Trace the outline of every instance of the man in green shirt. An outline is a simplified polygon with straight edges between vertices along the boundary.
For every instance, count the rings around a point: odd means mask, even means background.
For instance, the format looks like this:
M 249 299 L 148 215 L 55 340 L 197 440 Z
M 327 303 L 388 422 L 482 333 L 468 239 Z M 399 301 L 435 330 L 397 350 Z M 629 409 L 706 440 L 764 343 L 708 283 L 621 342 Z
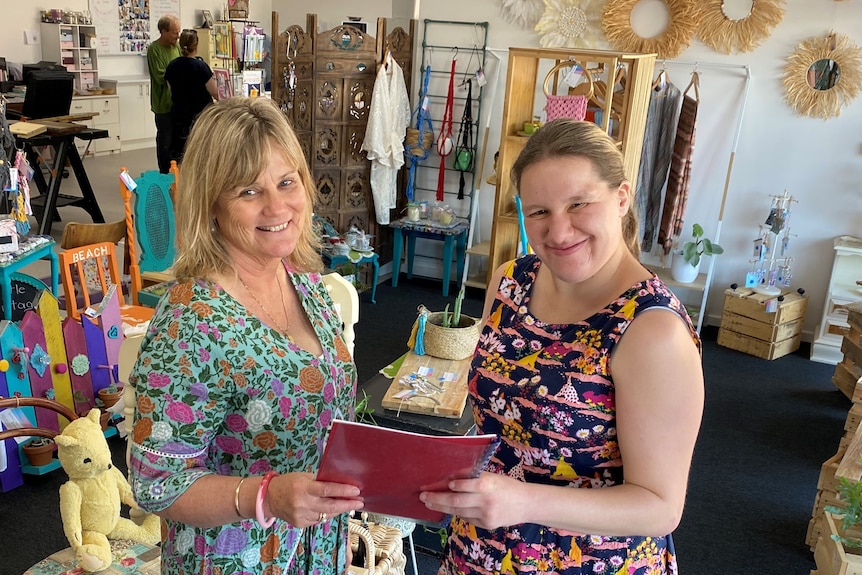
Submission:
M 150 88 L 151 110 L 155 113 L 156 135 L 156 147 L 158 166 L 161 173 L 169 173 L 170 164 L 171 122 L 170 114 L 172 102 L 169 88 L 164 77 L 167 66 L 172 60 L 180 56 L 178 41 L 180 33 L 180 26 L 179 19 L 173 15 L 167 15 L 160 18 L 157 25 L 160 34 L 159 38 L 150 44 L 147 51 L 147 56 L 150 79 Z

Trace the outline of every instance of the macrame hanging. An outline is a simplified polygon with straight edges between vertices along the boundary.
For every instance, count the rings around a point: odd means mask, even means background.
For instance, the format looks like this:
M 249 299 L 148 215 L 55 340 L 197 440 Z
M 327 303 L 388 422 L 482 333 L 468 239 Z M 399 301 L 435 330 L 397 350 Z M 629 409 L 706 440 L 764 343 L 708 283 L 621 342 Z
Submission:
M 414 202 L 415 169 L 419 162 L 428 158 L 434 139 L 433 134 L 433 125 L 427 115 L 428 102 L 427 93 L 431 70 L 430 64 L 425 69 L 422 88 L 419 97 L 419 103 L 413 114 L 416 119 L 415 128 L 407 128 L 405 142 L 405 156 L 409 164 L 408 178 L 406 190 L 406 195 L 409 202 Z
M 445 158 L 453 151 L 454 145 L 452 141 L 454 90 L 456 58 L 452 58 L 448 92 L 443 119 L 441 125 L 441 129 L 436 143 L 437 151 L 440 156 L 440 163 L 436 193 L 436 197 L 437 201 L 444 201 L 445 173 Z
M 460 172 L 458 199 L 464 199 L 465 178 L 464 173 L 473 171 L 473 136 L 472 97 L 472 80 L 467 79 L 467 96 L 457 139 L 458 145 L 455 151 L 454 158 L 453 167 Z

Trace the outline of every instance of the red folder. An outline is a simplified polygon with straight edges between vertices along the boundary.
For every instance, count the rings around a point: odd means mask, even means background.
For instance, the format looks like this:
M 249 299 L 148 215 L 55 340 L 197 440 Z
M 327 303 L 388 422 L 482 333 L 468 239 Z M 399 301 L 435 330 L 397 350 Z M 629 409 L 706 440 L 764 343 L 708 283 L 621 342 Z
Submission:
M 494 435 L 448 436 L 431 436 L 354 422 L 333 420 L 317 474 L 317 480 L 349 484 L 359 487 L 365 504 L 362 510 L 405 518 L 435 526 L 447 525 L 450 517 L 443 513 L 430 510 L 418 498 L 421 491 L 447 491 L 448 480 L 477 477 L 496 449 L 500 440 Z

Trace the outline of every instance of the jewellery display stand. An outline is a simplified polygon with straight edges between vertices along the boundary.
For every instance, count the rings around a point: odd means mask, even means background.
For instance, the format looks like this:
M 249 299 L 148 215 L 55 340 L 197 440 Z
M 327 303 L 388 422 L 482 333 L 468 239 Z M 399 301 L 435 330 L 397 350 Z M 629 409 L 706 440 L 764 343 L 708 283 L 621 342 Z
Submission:
M 789 220 L 791 212 L 791 203 L 796 201 L 792 196 L 788 196 L 786 189 L 781 196 L 773 196 L 772 205 L 769 213 L 764 223 L 760 225 L 761 231 L 760 235 L 754 242 L 756 259 L 752 260 L 755 265 L 755 270 L 747 274 L 745 286 L 752 288 L 756 292 L 763 295 L 776 296 L 782 294 L 782 288 L 789 288 L 792 275 L 791 264 L 793 260 L 788 251 L 791 238 Z

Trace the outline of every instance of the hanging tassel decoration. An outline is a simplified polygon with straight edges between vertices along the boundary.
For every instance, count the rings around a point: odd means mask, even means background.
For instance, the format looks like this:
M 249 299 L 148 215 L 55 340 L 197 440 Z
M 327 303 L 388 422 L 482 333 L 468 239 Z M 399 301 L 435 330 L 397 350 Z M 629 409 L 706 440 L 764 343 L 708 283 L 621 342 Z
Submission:
M 413 350 L 416 355 L 425 355 L 424 344 L 424 336 L 425 326 L 427 319 L 427 310 L 424 309 L 420 311 L 418 319 L 418 326 L 416 334 L 414 350 Z

